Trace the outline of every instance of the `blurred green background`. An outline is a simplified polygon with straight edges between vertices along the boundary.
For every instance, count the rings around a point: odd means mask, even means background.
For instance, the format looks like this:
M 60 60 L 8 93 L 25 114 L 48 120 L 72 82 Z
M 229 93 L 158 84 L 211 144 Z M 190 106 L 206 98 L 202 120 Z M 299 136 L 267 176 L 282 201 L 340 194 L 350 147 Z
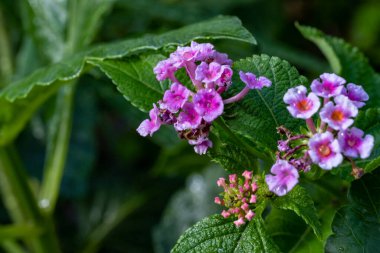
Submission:
M 69 154 L 55 217 L 58 232 L 64 252 L 141 252 L 168 252 L 183 231 L 189 226 L 208 214 L 218 212 L 217 206 L 213 204 L 213 198 L 219 192 L 214 181 L 225 172 L 204 156 L 197 156 L 186 142 L 179 141 L 172 129 L 168 128 L 161 129 L 153 138 L 141 138 L 134 130 L 147 115 L 134 108 L 123 98 L 110 81 L 97 71 L 93 71 L 81 78 L 76 92 L 74 118 Z M 225 41 L 216 43 L 218 50 L 228 53 L 233 60 L 249 56 L 256 52 L 278 56 L 289 61 L 308 77 L 313 78 L 329 68 L 322 55 L 314 45 L 304 39 L 294 27 L 294 21 L 316 27 L 329 34 L 343 38 L 363 50 L 376 70 L 380 68 L 380 2 L 376 0 L 361 1 L 357 0 L 182 0 L 118 0 L 104 18 L 94 43 L 100 43 L 141 36 L 147 33 L 159 33 L 213 17 L 220 14 L 237 16 L 241 19 L 245 27 L 253 33 L 259 43 L 257 47 Z M 1 68 L 0 79 L 2 83 L 20 78 L 47 63 L 22 18 L 25 13 L 19 1 L 1 0 L 0 5 L 0 56 L 9 55 L 0 59 Z M 26 129 L 18 138 L 16 146 L 29 173 L 36 181 L 41 178 L 46 146 L 47 120 L 51 114 L 49 102 L 35 115 Z M 8 224 L 10 220 L 3 207 L 0 207 L 0 219 L 2 224 Z

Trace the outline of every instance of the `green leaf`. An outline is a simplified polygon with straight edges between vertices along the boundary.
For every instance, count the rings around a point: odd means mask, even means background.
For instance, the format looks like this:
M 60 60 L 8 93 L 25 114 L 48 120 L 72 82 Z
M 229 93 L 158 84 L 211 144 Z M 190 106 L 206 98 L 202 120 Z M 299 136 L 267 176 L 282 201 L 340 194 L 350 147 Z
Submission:
M 109 59 L 113 59 L 126 57 L 148 51 L 153 53 L 167 46 L 183 45 L 193 40 L 220 39 L 228 39 L 241 41 L 254 44 L 255 41 L 251 34 L 243 27 L 238 19 L 233 17 L 220 17 L 188 26 L 156 36 L 147 36 L 142 38 L 125 40 L 120 42 L 101 45 L 76 55 L 63 61 L 38 70 L 26 78 L 11 84 L 0 92 L 0 104 L 2 109 L 0 112 L 0 146 L 8 143 L 15 138 L 38 107 L 48 98 L 61 86 L 72 80 L 76 79 L 88 69 L 87 60 L 98 61 Z
M 260 252 L 280 252 L 277 246 L 266 232 L 262 219 L 258 215 L 247 225 L 237 228 L 231 219 L 225 219 L 220 215 L 213 215 L 202 220 L 186 231 L 180 238 L 172 250 L 171 253 L 202 252 L 218 252 L 222 253 L 227 252 L 251 253 Z
M 224 116 L 227 125 L 234 131 L 247 138 L 258 145 L 274 150 L 277 148 L 277 141 L 279 136 L 276 131 L 276 127 L 283 125 L 292 130 L 298 130 L 303 121 L 290 116 L 283 101 L 283 97 L 286 91 L 291 87 L 302 84 L 306 84 L 306 78 L 299 75 L 298 71 L 287 62 L 276 57 L 272 57 L 265 55 L 255 56 L 235 62 L 234 67 L 235 74 L 240 70 L 247 72 L 251 72 L 257 75 L 265 76 L 272 81 L 272 86 L 261 90 L 251 90 L 243 100 L 226 108 Z M 230 96 L 237 93 L 246 85 L 235 75 L 234 84 L 231 88 L 228 94 Z
M 328 60 L 333 71 L 334 72 L 344 77 L 347 81 L 360 85 L 365 89 L 370 96 L 370 99 L 367 103 L 368 107 L 373 107 L 380 106 L 380 76 L 373 69 L 370 65 L 367 58 L 355 47 L 338 38 L 329 36 L 314 28 L 296 24 L 296 26 L 305 38 L 308 39 L 316 44 Z
M 29 26 L 28 29 L 31 33 L 33 37 L 37 39 L 40 50 L 42 52 L 46 55 L 49 60 L 55 62 L 63 58 L 65 47 L 65 38 L 64 38 L 67 19 L 67 0 L 58 1 L 44 0 L 27 0 L 28 5 L 27 8 L 27 15 L 24 16 L 24 20 L 25 25 Z
M 380 170 L 378 169 L 371 174 L 368 174 L 364 176 L 359 180 L 353 182 L 349 191 L 349 204 L 337 211 L 332 224 L 333 234 L 328 238 L 326 246 L 326 252 L 378 252 L 378 246 L 380 242 L 380 238 L 378 234 L 380 230 L 380 189 L 379 185 L 380 179 Z
M 105 61 L 95 60 L 89 61 L 89 63 L 99 67 L 115 84 L 120 92 L 129 101 L 136 107 L 143 111 L 148 111 L 153 107 L 152 105 L 162 98 L 165 90 L 157 80 L 153 71 L 154 66 L 161 60 L 162 60 L 166 57 L 156 54 L 158 55 L 153 55 L 137 57 L 131 57 L 126 60 L 103 60 Z
M 86 46 L 90 44 L 96 34 L 98 29 L 102 22 L 102 18 L 110 9 L 115 1 L 116 0 L 76 0 L 74 1 L 69 1 L 69 11 L 68 13 L 69 17 L 67 47 L 66 45 L 67 51 L 71 53 L 78 50 L 78 49 L 82 49 Z
M 302 187 L 298 185 L 287 194 L 284 196 L 276 198 L 273 202 L 273 205 L 278 208 L 288 210 L 292 210 L 299 216 L 309 225 L 310 225 L 314 232 L 317 237 L 321 239 L 322 235 L 321 228 L 321 224 L 315 208 L 314 203 L 312 199 L 306 190 Z

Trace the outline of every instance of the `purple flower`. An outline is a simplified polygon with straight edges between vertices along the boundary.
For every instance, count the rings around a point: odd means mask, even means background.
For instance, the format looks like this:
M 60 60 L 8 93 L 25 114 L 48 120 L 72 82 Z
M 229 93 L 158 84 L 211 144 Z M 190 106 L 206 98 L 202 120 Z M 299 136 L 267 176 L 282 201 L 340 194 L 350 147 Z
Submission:
M 329 131 L 324 133 L 316 134 L 310 139 L 308 144 L 309 148 L 308 152 L 310 157 L 313 162 L 323 169 L 327 170 L 331 170 L 332 168 L 337 166 L 343 161 L 343 157 L 340 152 L 340 147 L 338 141 L 334 139 L 333 135 Z
M 199 139 L 195 140 L 189 140 L 189 144 L 192 145 L 194 145 L 194 150 L 197 154 L 201 155 L 206 154 L 207 150 L 213 146 L 213 144 L 207 137 L 201 136 Z
M 362 101 L 367 101 L 369 98 L 368 94 L 366 93 L 362 87 L 363 86 L 352 84 L 354 83 L 349 83 L 346 88 L 342 90 L 342 94 L 347 96 L 354 104 L 357 108 L 360 108 L 364 106 L 366 104 Z
M 205 63 L 207 62 L 203 62 L 196 68 L 195 73 L 195 79 L 198 81 L 204 82 L 207 86 L 209 88 L 214 88 L 214 84 L 222 85 L 227 82 L 231 81 L 232 72 L 231 68 L 227 65 L 222 65 L 218 63 L 214 62 L 212 62 L 209 64 Z
M 175 113 L 184 105 L 188 98 L 191 93 L 186 87 L 178 83 L 173 83 L 171 86 L 170 90 L 165 91 L 163 99 L 163 103 L 160 104 L 160 105 L 162 109 L 166 109 L 173 113 Z
M 265 175 L 265 181 L 268 186 L 270 191 L 274 192 L 277 196 L 282 196 L 286 194 L 298 183 L 298 179 L 299 175 L 297 170 L 290 164 L 285 160 L 277 160 L 275 164 L 272 166 L 271 171 L 272 175 Z
M 264 87 L 270 87 L 272 83 L 269 79 L 263 76 L 258 77 L 258 78 L 252 73 L 248 72 L 244 73 L 243 71 L 240 71 L 239 74 L 241 80 L 251 89 L 261 89 Z
M 161 61 L 155 66 L 153 70 L 156 75 L 156 79 L 159 81 L 162 81 L 169 78 L 169 79 L 173 79 L 174 75 L 174 72 L 177 71 L 177 68 L 173 66 L 173 63 L 170 58 L 165 60 Z
M 357 107 L 344 95 L 337 96 L 334 100 L 336 104 L 335 106 L 331 101 L 326 104 L 322 109 L 320 113 L 320 118 L 321 116 L 322 121 L 326 122 L 330 127 L 336 130 L 344 130 L 353 124 L 354 120 L 350 118 L 357 115 L 358 111 Z
M 201 117 L 196 111 L 194 107 L 194 104 L 190 102 L 187 102 L 183 105 L 182 110 L 178 116 L 177 121 L 174 125 L 175 129 L 180 131 L 183 130 L 189 129 L 193 129 L 197 128 L 200 124 L 202 119 Z
M 231 66 L 232 64 L 232 60 L 228 58 L 228 55 L 224 53 L 220 53 L 216 51 L 215 50 L 211 57 L 213 60 L 214 61 L 222 65 L 227 65 Z
M 290 113 L 293 117 L 305 119 L 312 117 L 318 110 L 320 106 L 320 101 L 318 97 L 312 92 L 306 97 L 307 90 L 305 86 L 300 85 L 294 88 L 290 88 L 285 94 L 283 98 L 284 102 L 288 104 L 287 108 Z
M 348 157 L 356 158 L 360 156 L 361 160 L 367 158 L 370 154 L 374 145 L 374 139 L 372 135 L 366 135 L 363 139 L 364 132 L 356 127 L 351 128 L 338 133 L 338 141 L 343 154 Z
M 160 112 L 154 103 L 153 107 L 154 106 L 149 112 L 150 120 L 148 119 L 144 120 L 137 129 L 137 131 L 140 135 L 146 137 L 144 136 L 150 135 L 150 136 L 159 129 L 161 125 L 161 121 L 159 116 Z
M 194 60 L 199 61 L 203 61 L 213 56 L 216 51 L 213 49 L 214 47 L 212 44 L 208 43 L 202 43 L 198 44 L 197 42 L 193 41 L 191 43 L 191 48 L 195 51 L 197 52 L 196 59 Z
M 211 89 L 202 89 L 195 94 L 193 98 L 194 107 L 198 114 L 202 116 L 203 119 L 207 122 L 211 122 L 223 113 L 224 105 L 223 106 L 223 101 L 221 97 L 215 90 Z
M 317 79 L 313 80 L 312 84 L 311 85 L 311 90 L 317 95 L 326 98 L 332 97 L 341 94 L 341 92 L 343 88 L 343 86 L 346 81 L 341 77 L 333 73 L 332 74 L 328 73 L 325 73 L 321 75 L 320 76 L 321 81 Z

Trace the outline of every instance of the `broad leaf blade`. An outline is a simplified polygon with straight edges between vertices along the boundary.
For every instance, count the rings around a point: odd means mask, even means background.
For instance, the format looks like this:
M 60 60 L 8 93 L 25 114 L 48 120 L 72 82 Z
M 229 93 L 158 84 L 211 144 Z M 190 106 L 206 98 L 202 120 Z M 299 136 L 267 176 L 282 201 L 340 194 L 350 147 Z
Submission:
M 42 0 L 28 0 L 28 14 L 30 14 L 23 17 L 28 19 L 23 21 L 27 24 L 24 25 L 30 26 L 28 30 L 31 31 L 34 36 L 38 41 L 41 51 L 45 53 L 49 60 L 55 62 L 63 58 L 65 47 L 65 38 L 64 38 L 67 19 L 67 1 L 65 0 L 60 1 Z
M 349 205 L 338 210 L 333 221 L 333 235 L 329 237 L 326 246 L 326 252 L 378 252 L 378 246 L 380 242 L 380 237 L 378 236 L 380 229 L 380 189 L 379 185 L 380 179 L 380 171 L 378 168 L 374 173 L 365 175 L 359 180 L 352 183 L 349 193 Z
M 270 57 L 266 55 L 254 56 L 234 63 L 234 70 L 236 74 L 241 70 L 245 72 L 251 72 L 257 75 L 265 76 L 272 81 L 272 86 L 261 90 L 251 90 L 243 100 L 226 109 L 224 117 L 228 126 L 233 130 L 240 134 L 257 143 L 272 150 L 276 150 L 278 135 L 276 132 L 276 127 L 283 125 L 292 130 L 298 130 L 300 125 L 304 122 L 301 120 L 292 118 L 286 108 L 283 98 L 286 91 L 290 88 L 301 84 L 305 84 L 307 79 L 299 75 L 298 71 L 287 62 L 276 57 Z M 237 76 L 230 90 L 229 95 L 237 94 L 245 85 Z
M 279 252 L 277 245 L 275 245 L 271 237 L 267 233 L 264 227 L 261 217 L 257 216 L 247 225 L 239 228 L 236 227 L 231 219 L 225 219 L 219 215 L 213 215 L 202 220 L 186 231 L 180 238 L 172 250 L 171 253 L 200 252 L 219 252 L 223 253 L 232 252 L 246 253 L 267 252 Z
M 322 238 L 321 225 L 317 212 L 315 208 L 313 200 L 304 188 L 300 186 L 296 186 L 295 188 L 290 191 L 287 195 L 277 198 L 273 201 L 273 205 L 278 208 L 287 210 L 291 210 L 295 212 L 299 216 L 312 228 L 315 234 L 318 238 Z
M 17 136 L 31 116 L 40 105 L 61 86 L 72 80 L 77 79 L 88 67 L 87 61 L 92 60 L 97 61 L 127 57 L 147 51 L 155 53 L 159 50 L 169 45 L 182 45 L 197 39 L 228 39 L 242 41 L 249 43 L 256 43 L 251 34 L 243 27 L 238 19 L 233 17 L 218 17 L 211 20 L 188 26 L 156 36 L 149 36 L 137 39 L 131 39 L 111 44 L 101 45 L 87 51 L 83 52 L 63 61 L 38 70 L 26 78 L 11 84 L 0 92 L 0 103 L 4 109 L 0 111 L 0 145 L 6 144 Z
M 95 65 L 101 69 L 116 85 L 118 89 L 124 96 L 128 100 L 136 107 L 144 111 L 148 111 L 153 107 L 152 104 L 163 98 L 164 89 L 157 80 L 152 70 L 159 60 L 163 60 L 165 57 L 161 55 L 149 55 L 151 56 L 135 57 L 131 57 L 126 60 L 113 60 L 97 61 L 95 60 L 88 62 Z

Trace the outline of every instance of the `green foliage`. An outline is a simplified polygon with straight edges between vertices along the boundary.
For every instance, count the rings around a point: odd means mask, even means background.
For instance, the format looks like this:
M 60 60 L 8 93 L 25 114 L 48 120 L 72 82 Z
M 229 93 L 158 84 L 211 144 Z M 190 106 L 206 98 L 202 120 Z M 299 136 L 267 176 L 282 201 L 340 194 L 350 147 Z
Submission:
M 359 180 L 352 183 L 348 197 L 349 201 L 348 205 L 338 210 L 332 224 L 333 234 L 328 238 L 326 246 L 326 252 L 378 252 L 379 239 L 378 232 L 380 228 L 380 219 L 379 215 L 380 211 L 380 190 L 379 186 L 380 176 L 380 169 L 366 175 Z
M 290 117 L 283 100 L 283 96 L 289 88 L 297 85 L 306 84 L 307 81 L 305 77 L 299 75 L 298 71 L 287 62 L 276 57 L 272 57 L 265 55 L 255 56 L 235 62 L 234 67 L 235 75 L 234 84 L 227 95 L 237 94 L 245 85 L 238 77 L 239 70 L 248 71 L 261 76 L 265 76 L 272 81 L 272 86 L 261 90 L 253 90 L 241 101 L 226 109 L 225 116 L 226 124 L 233 130 L 255 143 L 270 149 L 273 153 L 277 146 L 277 140 L 279 136 L 276 132 L 276 127 L 283 125 L 292 130 L 298 130 L 299 125 L 302 121 Z
M 280 252 L 278 248 L 266 231 L 262 219 L 258 213 L 253 220 L 247 225 L 237 228 L 231 219 L 226 219 L 219 215 L 209 216 L 196 224 L 185 232 L 181 237 L 171 252 L 173 253 L 198 252 L 238 252 L 245 253 L 268 252 Z
M 156 54 L 158 55 L 153 55 L 137 57 L 129 57 L 126 61 L 118 60 L 103 60 L 105 61 L 94 60 L 89 62 L 98 67 L 116 84 L 117 88 L 124 96 L 133 105 L 143 111 L 148 111 L 154 107 L 152 105 L 162 98 L 165 88 L 161 86 L 160 82 L 158 82 L 153 71 L 154 66 L 161 60 L 162 60 L 166 57 Z
M 277 198 L 273 201 L 273 205 L 278 208 L 287 210 L 291 210 L 295 212 L 299 216 L 312 228 L 316 236 L 321 239 L 322 235 L 321 228 L 321 223 L 319 222 L 319 218 L 312 199 L 308 193 L 304 188 L 300 186 L 296 186 L 295 188 L 291 190 L 288 194 L 282 197 Z
M 331 65 L 332 71 L 344 77 L 348 81 L 360 85 L 370 94 L 370 99 L 367 103 L 367 107 L 375 107 L 380 106 L 380 89 L 378 88 L 380 85 L 380 75 L 373 70 L 369 63 L 367 58 L 355 47 L 347 43 L 342 39 L 326 35 L 322 32 L 314 28 L 295 24 L 304 37 L 310 40 L 316 44 L 325 56 Z
M 255 40 L 247 30 L 241 26 L 241 22 L 237 18 L 229 17 L 218 17 L 211 20 L 195 24 L 159 35 L 155 36 L 148 36 L 137 39 L 131 39 L 119 42 L 95 47 L 60 62 L 38 70 L 26 78 L 11 84 L 0 92 L 0 103 L 3 109 L 0 113 L 0 144 L 3 145 L 13 140 L 22 129 L 38 107 L 60 87 L 68 82 L 76 79 L 88 69 L 87 61 L 102 61 L 108 59 L 114 59 L 126 57 L 149 51 L 151 53 L 169 46 L 186 44 L 195 39 L 228 39 L 241 41 L 249 43 L 255 43 Z

